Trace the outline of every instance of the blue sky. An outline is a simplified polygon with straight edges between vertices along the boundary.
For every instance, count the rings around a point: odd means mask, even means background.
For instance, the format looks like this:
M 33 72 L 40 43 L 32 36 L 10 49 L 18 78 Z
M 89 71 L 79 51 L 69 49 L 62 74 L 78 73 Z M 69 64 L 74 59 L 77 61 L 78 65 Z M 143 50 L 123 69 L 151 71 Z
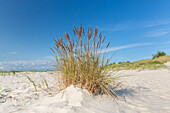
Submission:
M 115 56 L 112 61 L 134 61 L 148 58 L 152 58 L 152 54 L 156 53 L 157 50 L 164 51 L 170 56 L 170 1 L 168 0 L 122 0 L 95 0 L 97 1 L 89 0 L 82 1 L 80 0 L 21 0 L 0 0 L 0 70 L 16 69 L 23 69 L 21 68 L 27 69 L 34 68 L 36 63 L 36 69 L 49 68 L 49 62 L 51 55 L 49 47 L 52 47 L 54 44 L 52 38 L 58 38 L 64 34 L 62 33 L 68 32 L 69 34 L 73 34 L 72 29 L 74 25 L 78 25 L 82 24 L 85 29 L 89 26 L 93 27 L 97 26 L 102 33 L 107 36 L 106 42 L 111 42 L 110 48 L 108 50 L 109 54 L 111 54 L 116 51 L 117 51 Z M 47 64 L 45 68 L 45 63 Z

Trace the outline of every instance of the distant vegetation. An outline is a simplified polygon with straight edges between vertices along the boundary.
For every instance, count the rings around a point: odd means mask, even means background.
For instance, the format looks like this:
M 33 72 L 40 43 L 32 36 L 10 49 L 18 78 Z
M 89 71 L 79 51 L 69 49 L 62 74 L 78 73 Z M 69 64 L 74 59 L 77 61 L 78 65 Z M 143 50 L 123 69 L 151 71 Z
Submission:
M 16 71 L 0 71 L 0 75 L 8 75 L 12 74 L 15 75 Z
M 58 70 L 31 70 L 17 71 L 4 71 L 0 70 L 0 75 L 6 76 L 7 75 L 16 75 L 16 72 L 45 72 L 56 71 Z
M 162 51 L 161 53 L 161 51 L 157 51 L 157 53 L 155 54 L 153 54 L 153 59 L 158 58 L 162 56 L 165 56 L 166 54 L 166 53 Z
M 120 62 L 117 64 L 114 63 L 105 67 L 106 68 L 111 68 L 115 70 L 127 70 L 131 69 L 133 70 L 137 69 L 139 70 L 148 69 L 152 69 L 150 70 L 155 69 L 161 68 L 165 68 L 167 67 L 163 64 L 166 63 L 168 61 L 170 61 L 170 56 L 159 56 L 161 57 L 157 57 L 153 59 L 148 59 L 137 61 L 130 63 L 129 61 L 125 62 Z
M 26 70 L 23 72 L 46 72 L 51 71 L 53 70 Z

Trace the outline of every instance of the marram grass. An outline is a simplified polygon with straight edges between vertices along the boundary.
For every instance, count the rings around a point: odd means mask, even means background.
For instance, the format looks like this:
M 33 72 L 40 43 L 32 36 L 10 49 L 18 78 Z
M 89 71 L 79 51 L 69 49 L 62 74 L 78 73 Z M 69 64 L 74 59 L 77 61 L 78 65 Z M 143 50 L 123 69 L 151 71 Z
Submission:
M 56 64 L 56 68 L 61 71 L 62 75 L 62 82 L 64 83 L 65 87 L 65 88 L 71 85 L 77 86 L 78 87 L 87 89 L 89 92 L 95 95 L 98 94 L 102 94 L 104 93 L 109 95 L 110 96 L 115 97 L 116 95 L 113 91 L 108 88 L 107 85 L 112 82 L 116 84 L 114 85 L 117 86 L 116 82 L 115 82 L 117 78 L 110 77 L 110 75 L 106 74 L 106 71 L 104 70 L 105 64 L 106 66 L 109 62 L 111 58 L 107 59 L 106 58 L 106 52 L 107 51 L 103 52 L 104 47 L 104 43 L 106 36 L 102 38 L 102 34 L 101 32 L 98 36 L 98 28 L 96 27 L 93 34 L 92 28 L 88 29 L 86 35 L 83 27 L 82 29 L 82 24 L 79 28 L 74 26 L 73 32 L 75 37 L 76 38 L 72 38 L 68 35 L 67 31 L 64 35 L 64 38 L 60 37 L 59 39 L 53 39 L 55 42 L 55 46 L 52 48 L 50 48 L 55 56 Z M 105 49 L 109 47 L 110 42 L 106 45 Z

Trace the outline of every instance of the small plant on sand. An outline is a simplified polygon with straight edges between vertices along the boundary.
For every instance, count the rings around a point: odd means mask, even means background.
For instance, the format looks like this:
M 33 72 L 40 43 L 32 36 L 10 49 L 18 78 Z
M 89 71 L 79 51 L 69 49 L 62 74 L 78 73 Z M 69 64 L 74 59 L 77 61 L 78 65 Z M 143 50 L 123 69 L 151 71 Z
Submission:
M 35 92 L 36 90 L 37 92 L 37 85 L 35 83 L 29 76 L 25 75 L 26 78 L 33 84 Z
M 34 90 L 37 91 L 37 87 L 42 89 L 45 90 L 49 89 L 49 87 L 47 81 L 44 77 L 45 76 L 41 76 L 42 80 L 42 82 L 41 80 L 42 84 L 37 84 L 32 78 L 27 75 L 24 76 L 31 82 L 34 87 Z M 45 86 L 44 87 L 44 85 L 45 85 Z
M 0 98 L 1 96 L 1 87 L 0 89 Z
M 15 71 L 12 71 L 12 74 L 15 75 Z
M 107 87 L 108 84 L 112 82 L 115 83 L 115 87 L 116 86 L 116 82 L 115 82 L 117 78 L 113 78 L 108 75 L 104 69 L 104 68 L 109 62 L 111 58 L 107 59 L 106 52 L 107 51 L 103 51 L 104 46 L 104 42 L 106 37 L 102 38 L 102 33 L 100 33 L 97 37 L 98 32 L 98 28 L 96 27 L 93 34 L 92 28 L 88 28 L 87 33 L 87 35 L 85 35 L 84 27 L 83 29 L 81 25 L 79 29 L 77 25 L 77 27 L 74 27 L 73 31 L 76 38 L 72 38 L 66 33 L 64 34 L 65 38 L 64 40 L 61 36 L 58 40 L 52 39 L 55 41 L 55 45 L 53 49 L 51 48 L 50 48 L 54 54 L 55 55 L 56 63 L 56 68 L 61 71 L 62 75 L 62 80 L 65 86 L 65 88 L 71 85 L 77 86 L 78 87 L 87 89 L 90 93 L 95 94 L 93 95 L 104 93 L 114 97 L 116 96 L 115 92 L 114 92 Z M 110 41 L 105 48 L 105 50 L 109 47 Z
M 153 56 L 153 59 L 158 58 L 162 56 L 165 56 L 166 54 L 166 53 L 162 51 L 161 53 L 161 51 L 157 51 L 157 53 L 151 56 Z
M 41 76 L 42 78 L 42 84 L 46 84 L 45 85 L 48 90 L 49 88 L 48 84 L 45 78 L 43 77 L 45 76 Z

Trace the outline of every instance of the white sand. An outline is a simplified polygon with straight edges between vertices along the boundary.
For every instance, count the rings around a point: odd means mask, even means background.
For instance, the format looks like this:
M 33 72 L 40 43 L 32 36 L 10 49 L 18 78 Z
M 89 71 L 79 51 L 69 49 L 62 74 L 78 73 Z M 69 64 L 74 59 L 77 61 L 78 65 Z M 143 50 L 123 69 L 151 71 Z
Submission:
M 164 64 L 168 67 L 170 67 L 170 62 L 168 62 Z
M 56 91 L 56 87 L 57 79 L 55 75 L 51 73 L 43 72 L 31 73 L 27 74 L 34 80 L 38 83 L 45 87 L 41 82 L 40 75 L 43 75 L 48 82 L 50 90 L 46 91 L 38 88 L 38 92 L 34 92 L 34 88 L 30 82 L 25 78 L 24 73 L 18 73 L 18 76 L 13 75 L 7 76 L 0 76 L 0 89 L 1 93 L 0 102 L 0 113 L 166 113 L 170 112 L 170 70 L 166 69 L 162 69 L 158 70 L 147 70 L 139 72 L 130 70 L 126 71 L 120 71 L 115 74 L 125 75 L 129 75 L 122 78 L 123 84 L 123 89 L 117 90 L 120 100 L 118 104 L 108 97 L 106 96 L 98 97 L 93 97 L 85 90 L 81 90 L 72 86 L 69 87 L 63 91 L 56 95 L 52 96 L 48 93 Z

